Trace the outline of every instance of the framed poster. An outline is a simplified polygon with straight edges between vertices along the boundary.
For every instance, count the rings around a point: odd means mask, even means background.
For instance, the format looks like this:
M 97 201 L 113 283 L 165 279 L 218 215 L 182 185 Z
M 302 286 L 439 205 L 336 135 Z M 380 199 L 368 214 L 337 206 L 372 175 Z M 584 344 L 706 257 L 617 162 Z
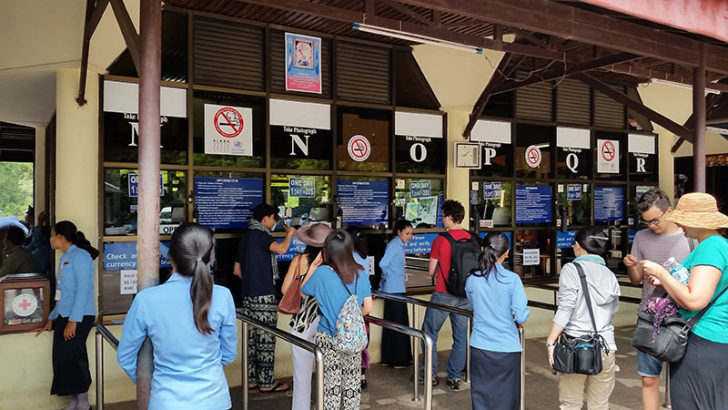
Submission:
M 285 86 L 287 91 L 293 91 L 322 94 L 321 66 L 321 38 L 308 36 L 291 33 L 285 33 L 286 51 L 286 61 Z

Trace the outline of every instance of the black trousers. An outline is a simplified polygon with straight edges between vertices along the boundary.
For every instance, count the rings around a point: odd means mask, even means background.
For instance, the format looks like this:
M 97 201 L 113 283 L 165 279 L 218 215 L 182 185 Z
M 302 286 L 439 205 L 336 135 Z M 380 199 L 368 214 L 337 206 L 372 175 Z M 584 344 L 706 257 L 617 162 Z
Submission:
M 50 394 L 63 395 L 73 395 L 87 392 L 91 383 L 91 378 L 86 343 L 87 337 L 94 323 L 94 316 L 84 316 L 82 322 L 77 323 L 75 336 L 69 340 L 64 340 L 63 333 L 69 318 L 59 317 L 53 322 L 54 336 L 53 341 L 52 360 L 54 376 Z
M 387 329 L 383 329 L 382 333 L 381 348 L 382 346 L 381 361 L 394 366 L 408 366 L 412 359 L 410 337 L 404 334 Z M 404 326 L 409 326 L 409 319 L 406 304 L 396 301 L 384 299 L 384 319 L 400 324 Z M 405 294 L 397 294 L 402 296 Z
M 728 409 L 728 344 L 712 342 L 690 332 L 685 353 L 680 362 L 672 363 L 670 367 L 670 388 L 672 408 L 676 410 L 707 410 Z
M 521 352 L 496 352 L 479 349 L 471 346 L 471 393 L 473 410 L 518 410 L 520 406 L 520 374 Z

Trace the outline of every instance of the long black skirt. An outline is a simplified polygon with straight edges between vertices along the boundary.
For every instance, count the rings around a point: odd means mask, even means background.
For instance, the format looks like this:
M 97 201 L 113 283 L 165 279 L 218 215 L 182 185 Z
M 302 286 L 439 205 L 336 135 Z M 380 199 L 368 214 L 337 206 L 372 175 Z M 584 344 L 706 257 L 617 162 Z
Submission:
M 412 359 L 410 337 L 404 334 L 383 328 L 382 332 L 381 347 L 382 347 L 381 362 L 389 364 L 393 366 L 408 366 Z M 384 299 L 384 319 L 400 324 L 404 326 L 409 326 L 409 319 L 406 304 L 400 302 Z M 397 294 L 402 296 L 405 294 Z
M 51 390 L 51 394 L 62 395 L 73 395 L 87 392 L 91 383 L 91 378 L 86 343 L 87 337 L 94 323 L 94 316 L 84 316 L 82 322 L 77 323 L 75 336 L 69 340 L 64 340 L 64 330 L 69 318 L 59 317 L 54 320 L 53 326 L 54 332 L 52 358 L 54 376 Z
M 520 388 L 521 380 L 520 376 L 521 352 L 495 352 L 476 348 L 471 346 L 471 393 L 473 410 L 484 410 L 488 409 L 499 410 L 518 410 L 520 406 Z
M 670 365 L 670 384 L 672 408 L 676 410 L 707 410 L 728 409 L 728 344 L 713 342 L 691 333 L 689 337 L 685 354 L 679 362 Z

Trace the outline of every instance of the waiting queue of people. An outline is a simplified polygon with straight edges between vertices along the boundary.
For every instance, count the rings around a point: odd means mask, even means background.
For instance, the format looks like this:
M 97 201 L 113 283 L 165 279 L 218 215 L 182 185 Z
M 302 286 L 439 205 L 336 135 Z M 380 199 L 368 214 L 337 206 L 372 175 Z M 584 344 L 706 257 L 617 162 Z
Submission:
M 174 273 L 165 284 L 139 292 L 127 316 L 119 349 L 119 363 L 134 381 L 136 377 L 136 358 L 144 338 L 149 337 L 153 345 L 155 370 L 152 381 L 151 408 L 230 408 L 229 392 L 222 367 L 234 360 L 237 342 L 234 306 L 229 290 L 212 284 L 208 265 L 213 244 L 211 230 L 193 223 L 181 225 L 173 234 L 169 254 Z M 728 284 L 728 242 L 717 230 L 728 227 L 728 216 L 718 212 L 714 197 L 698 193 L 684 195 L 677 207 L 657 217 L 676 224 L 687 237 L 699 243 L 683 262 L 690 275 L 687 285 L 679 282 L 658 263 L 633 256 L 624 259 L 630 271 L 639 271 L 652 287 L 662 288 L 680 308 L 680 315 L 688 319 L 713 300 L 712 308 L 691 331 L 685 358 L 671 365 L 673 409 L 728 408 L 727 389 L 715 389 L 728 379 L 728 364 L 725 360 L 728 329 L 728 298 L 719 299 Z M 312 224 L 301 232 L 310 248 L 297 258 L 304 299 L 303 328 L 293 319 L 292 331 L 301 334 L 316 329 L 314 341 L 325 351 L 324 388 L 326 409 L 354 409 L 360 406 L 359 370 L 361 362 L 362 336 L 356 320 L 372 311 L 372 298 L 365 268 L 354 259 L 354 240 L 348 232 Z M 518 409 L 520 381 L 518 374 L 521 353 L 517 329 L 528 319 L 529 313 L 521 279 L 502 265 L 508 254 L 508 239 L 502 234 L 491 233 L 483 240 L 478 261 L 465 280 L 466 301 L 474 311 L 471 343 L 472 375 L 471 395 L 474 409 Z M 581 408 L 585 394 L 589 409 L 607 409 L 615 378 L 613 318 L 618 307 L 619 285 L 604 260 L 610 241 L 599 228 L 583 228 L 577 232 L 573 246 L 576 259 L 560 272 L 559 304 L 547 342 L 548 359 L 552 364 L 557 335 L 581 336 L 595 330 L 605 339 L 601 373 L 592 375 L 559 374 L 559 398 L 562 408 Z M 57 223 L 51 232 L 51 247 L 63 252 L 58 271 L 58 304 L 43 330 L 55 329 L 53 394 L 73 396 L 67 409 L 87 409 L 90 381 L 85 341 L 93 321 L 93 258 L 99 255 L 72 223 L 65 221 Z M 272 350 L 264 341 L 251 336 L 250 343 L 262 342 L 263 348 L 252 352 L 250 379 L 261 392 L 288 390 L 288 386 L 272 381 L 273 361 L 264 355 Z M 288 228 L 282 252 L 271 239 L 254 242 L 269 253 L 257 254 L 257 260 L 269 267 L 272 284 L 276 271 L 274 254 L 285 252 L 295 230 Z M 309 379 L 294 396 L 294 408 L 306 408 L 310 402 L 310 361 L 304 361 L 299 376 Z M 443 217 L 451 222 L 448 230 L 457 230 L 462 219 L 462 205 L 453 200 L 443 203 Z M 256 209 L 260 231 L 269 236 L 276 216 L 268 205 Z M 581 266 L 593 301 L 590 309 L 576 279 L 575 265 Z M 249 252 L 250 242 L 239 251 L 236 269 L 245 279 L 245 263 L 253 257 Z M 270 312 L 269 301 L 254 294 L 247 309 Z M 411 226 L 399 225 L 395 237 L 405 244 L 411 235 Z M 347 343 L 336 336 L 341 330 L 353 332 Z M 442 268 L 441 276 L 446 285 L 454 271 Z M 391 259 L 399 259 L 399 248 L 392 245 Z M 400 273 L 389 271 L 384 283 Z M 434 275 L 445 257 L 435 261 Z M 458 378 L 463 366 L 453 365 Z M 158 307 L 160 298 L 164 300 L 168 309 Z M 649 192 L 644 201 L 649 201 L 657 194 Z M 448 365 L 448 385 L 455 390 L 452 384 Z M 459 354 L 453 346 L 451 359 Z M 317 314 L 311 314 L 315 300 Z M 438 255 L 445 254 L 442 243 Z

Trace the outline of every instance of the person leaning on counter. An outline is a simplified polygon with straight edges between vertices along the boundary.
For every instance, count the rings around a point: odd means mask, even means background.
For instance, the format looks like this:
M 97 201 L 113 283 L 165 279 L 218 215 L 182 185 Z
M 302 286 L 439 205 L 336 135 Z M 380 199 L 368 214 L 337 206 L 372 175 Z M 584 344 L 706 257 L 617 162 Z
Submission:
M 25 238 L 25 234 L 21 228 L 14 226 L 10 226 L 7 231 L 4 240 L 4 251 L 5 255 L 3 259 L 2 265 L 0 265 L 0 277 L 10 274 L 19 273 L 30 273 L 35 271 L 35 267 L 32 254 L 21 246 L 20 246 Z

